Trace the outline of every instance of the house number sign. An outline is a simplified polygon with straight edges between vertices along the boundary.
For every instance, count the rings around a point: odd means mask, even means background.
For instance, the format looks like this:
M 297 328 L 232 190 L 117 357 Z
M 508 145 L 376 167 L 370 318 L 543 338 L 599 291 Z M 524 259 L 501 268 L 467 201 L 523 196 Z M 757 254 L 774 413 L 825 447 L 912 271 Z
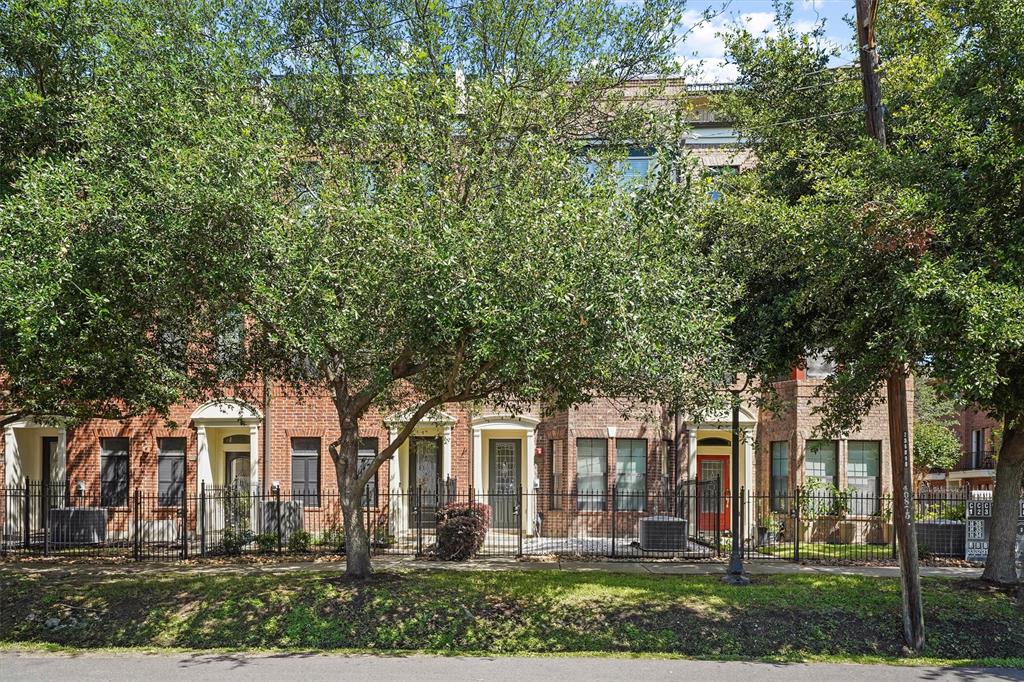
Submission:
M 966 516 L 966 559 L 970 561 L 983 561 L 987 558 L 991 528 L 993 503 L 992 491 L 972 491 L 971 496 L 967 503 Z M 1024 538 L 1024 500 L 1020 500 L 1019 521 L 1017 529 L 1018 543 L 1019 548 Z

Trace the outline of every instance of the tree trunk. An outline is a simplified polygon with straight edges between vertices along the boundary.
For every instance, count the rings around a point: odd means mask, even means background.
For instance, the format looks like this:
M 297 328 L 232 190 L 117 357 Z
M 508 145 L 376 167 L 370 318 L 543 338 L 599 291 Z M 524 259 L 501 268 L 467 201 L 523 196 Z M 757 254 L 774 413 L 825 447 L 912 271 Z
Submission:
M 998 456 L 988 553 L 983 577 L 986 581 L 1002 585 L 1015 585 L 1020 581 L 1015 566 L 1016 556 L 1016 532 L 1019 520 L 1022 477 L 1024 477 L 1024 429 L 1020 428 L 1021 415 L 1007 415 L 1004 420 L 1004 428 L 1002 441 Z
M 342 508 L 344 520 L 345 538 L 346 575 L 353 578 L 368 578 L 371 572 L 370 545 L 367 531 L 363 523 L 360 500 L 361 495 L 355 494 L 343 493 L 343 503 Z
M 362 488 L 358 484 L 358 451 L 359 435 L 357 418 L 341 417 L 341 438 L 330 446 L 330 452 L 335 465 L 336 479 L 338 483 L 345 536 L 346 575 L 353 578 L 367 578 L 371 572 L 370 545 L 366 528 L 363 524 L 362 511 Z

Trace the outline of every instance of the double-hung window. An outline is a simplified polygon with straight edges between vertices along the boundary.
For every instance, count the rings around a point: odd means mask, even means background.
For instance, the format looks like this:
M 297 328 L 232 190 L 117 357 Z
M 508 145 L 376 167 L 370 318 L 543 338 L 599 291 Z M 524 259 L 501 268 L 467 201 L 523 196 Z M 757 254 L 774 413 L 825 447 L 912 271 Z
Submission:
M 320 438 L 292 438 L 292 495 L 294 500 L 302 502 L 304 507 L 312 507 L 319 506 L 320 478 Z
M 158 443 L 158 490 L 159 504 L 163 506 L 177 506 L 181 504 L 185 483 L 185 450 L 186 442 L 185 438 L 159 438 Z
M 836 441 L 824 440 L 808 440 L 806 444 L 805 463 L 805 474 L 808 484 L 817 483 L 819 488 L 826 488 L 826 490 L 808 490 L 808 507 L 821 514 L 831 513 L 833 502 L 833 490 L 838 487 L 838 450 Z
M 577 440 L 577 487 L 578 499 L 577 506 L 579 510 L 602 511 L 606 510 L 607 482 L 607 443 L 606 439 L 581 438 Z
M 788 512 L 789 466 L 789 441 L 776 441 L 771 443 L 770 507 L 772 511 L 781 512 Z
M 850 505 L 850 513 L 857 515 L 873 515 L 879 512 L 879 498 L 881 494 L 880 463 L 880 451 L 881 445 L 879 441 L 852 441 L 848 441 L 847 486 L 854 492 Z
M 626 511 L 643 511 L 646 493 L 646 477 L 647 439 L 618 438 L 616 442 L 616 509 Z
M 117 437 L 100 439 L 101 451 L 101 506 L 126 506 L 128 501 L 129 471 L 129 438 Z

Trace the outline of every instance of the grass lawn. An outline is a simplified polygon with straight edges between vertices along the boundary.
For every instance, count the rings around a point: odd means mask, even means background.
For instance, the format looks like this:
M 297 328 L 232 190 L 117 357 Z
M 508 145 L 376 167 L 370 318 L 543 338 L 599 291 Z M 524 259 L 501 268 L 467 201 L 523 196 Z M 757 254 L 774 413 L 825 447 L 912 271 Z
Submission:
M 756 577 L 748 587 L 725 586 L 716 576 L 662 576 L 544 571 L 516 572 L 427 572 L 379 574 L 368 581 L 354 582 L 324 574 L 254 575 L 202 575 L 182 574 L 48 578 L 0 570 L 0 639 L 6 646 L 43 645 L 83 648 L 117 647 L 260 650 L 265 649 L 419 651 L 438 653 L 512 654 L 607 653 L 723 658 L 892 660 L 901 657 L 899 583 L 895 579 L 848 576 L 781 575 Z M 1018 596 L 970 581 L 925 579 L 924 588 L 928 641 L 927 658 L 954 661 L 988 661 L 1024 667 L 1024 605 Z
M 800 559 L 873 560 L 884 560 L 893 558 L 890 545 L 864 544 L 835 544 L 816 542 L 814 543 L 800 543 Z M 779 544 L 760 546 L 754 550 L 759 553 L 790 559 L 795 556 L 796 546 L 792 543 L 779 543 Z

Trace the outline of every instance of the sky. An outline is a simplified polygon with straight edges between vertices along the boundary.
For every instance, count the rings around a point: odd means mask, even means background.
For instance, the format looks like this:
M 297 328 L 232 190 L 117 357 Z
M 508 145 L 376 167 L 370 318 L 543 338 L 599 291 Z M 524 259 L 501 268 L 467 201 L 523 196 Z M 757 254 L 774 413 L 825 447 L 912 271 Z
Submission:
M 705 83 L 734 81 L 737 74 L 735 65 L 728 63 L 723 42 L 718 33 L 737 23 L 745 24 L 754 34 L 773 29 L 774 10 L 772 0 L 689 0 L 683 19 L 683 30 L 688 30 L 685 40 L 677 48 L 677 58 L 682 66 L 700 66 L 700 77 L 692 80 Z M 852 38 L 852 29 L 843 18 L 854 13 L 854 0 L 794 0 L 793 20 L 798 30 L 809 30 L 821 19 L 825 20 L 825 38 L 844 48 L 844 55 L 834 62 L 838 63 L 851 61 L 848 45 Z M 723 9 L 712 21 L 702 21 L 702 12 L 708 8 L 718 11 Z

